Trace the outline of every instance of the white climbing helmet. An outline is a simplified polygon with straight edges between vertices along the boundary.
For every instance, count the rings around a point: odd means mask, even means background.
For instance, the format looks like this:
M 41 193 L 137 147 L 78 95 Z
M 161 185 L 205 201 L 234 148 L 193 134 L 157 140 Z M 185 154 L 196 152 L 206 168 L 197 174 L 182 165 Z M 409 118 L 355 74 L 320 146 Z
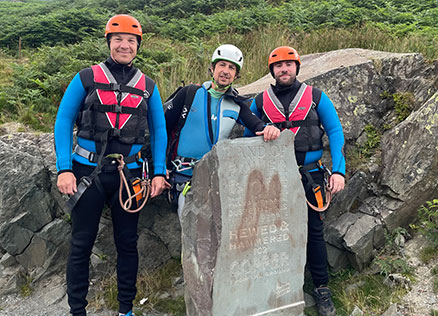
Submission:
M 211 62 L 214 63 L 219 60 L 225 60 L 233 63 L 237 66 L 239 71 L 240 71 L 243 65 L 243 55 L 240 49 L 239 50 L 236 46 L 229 44 L 226 44 L 219 46 L 214 52 L 212 56 Z

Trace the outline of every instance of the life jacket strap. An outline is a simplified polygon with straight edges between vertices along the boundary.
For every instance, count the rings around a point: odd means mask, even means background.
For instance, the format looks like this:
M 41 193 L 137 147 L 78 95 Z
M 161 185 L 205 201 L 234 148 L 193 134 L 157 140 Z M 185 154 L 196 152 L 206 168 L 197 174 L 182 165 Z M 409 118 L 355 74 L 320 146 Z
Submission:
M 309 120 L 299 120 L 289 121 L 285 121 L 274 123 L 273 124 L 278 128 L 282 130 L 296 127 L 300 127 L 307 126 L 305 127 L 314 126 L 319 126 L 320 124 L 319 120 L 313 120 L 307 119 Z
M 124 106 L 117 104 L 113 104 L 107 105 L 105 104 L 95 103 L 91 106 L 91 110 L 96 110 L 96 111 L 104 113 L 109 112 L 114 113 L 127 114 L 140 115 L 142 111 L 142 107 L 136 107 L 138 108 Z
M 134 94 L 142 97 L 147 98 L 151 95 L 150 94 L 147 90 L 144 91 L 140 89 L 121 84 L 117 83 L 105 83 L 95 82 L 95 88 L 100 90 L 107 91 L 122 92 Z

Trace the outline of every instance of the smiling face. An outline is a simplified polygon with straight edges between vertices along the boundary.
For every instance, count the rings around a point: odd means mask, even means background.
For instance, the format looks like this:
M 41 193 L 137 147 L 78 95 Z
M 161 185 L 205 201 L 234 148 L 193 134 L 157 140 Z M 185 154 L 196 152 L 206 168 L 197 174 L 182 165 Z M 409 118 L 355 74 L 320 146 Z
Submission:
M 297 66 L 295 61 L 281 61 L 274 63 L 272 66 L 272 70 L 277 83 L 283 86 L 287 86 L 292 84 L 295 81 L 296 77 Z
M 219 60 L 213 67 L 214 89 L 219 91 L 223 91 L 227 87 L 233 82 L 236 76 L 237 72 L 237 67 L 234 63 L 227 61 L 223 60 Z
M 132 34 L 120 33 L 115 33 L 111 35 L 110 42 L 110 52 L 112 59 L 118 63 L 123 64 L 130 64 L 135 57 L 137 53 L 137 49 L 138 45 L 137 36 Z

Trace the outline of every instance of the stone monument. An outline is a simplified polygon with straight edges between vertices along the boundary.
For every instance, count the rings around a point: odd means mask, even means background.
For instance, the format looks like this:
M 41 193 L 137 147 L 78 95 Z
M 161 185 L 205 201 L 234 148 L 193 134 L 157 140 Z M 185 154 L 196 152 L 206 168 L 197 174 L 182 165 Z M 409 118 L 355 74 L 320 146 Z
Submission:
M 191 189 L 187 195 L 186 203 L 182 215 L 182 243 L 184 276 L 186 284 L 185 298 L 188 316 L 231 316 L 262 315 L 296 316 L 304 314 L 303 286 L 306 257 L 307 225 L 307 207 L 293 148 L 294 134 L 287 129 L 276 141 L 265 142 L 259 137 L 228 140 L 219 143 L 196 165 Z

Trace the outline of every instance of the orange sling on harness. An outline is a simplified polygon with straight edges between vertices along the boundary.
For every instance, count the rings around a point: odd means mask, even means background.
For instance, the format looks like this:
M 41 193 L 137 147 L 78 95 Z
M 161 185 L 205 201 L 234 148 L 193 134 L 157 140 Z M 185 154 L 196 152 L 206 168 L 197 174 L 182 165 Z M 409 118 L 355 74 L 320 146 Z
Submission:
M 305 189 L 306 192 L 311 189 L 315 197 L 317 204 L 316 206 L 311 203 L 306 199 L 306 201 L 310 208 L 318 212 L 324 212 L 329 206 L 331 201 L 332 195 L 331 191 L 329 187 L 328 178 L 331 174 L 331 173 L 320 161 L 299 167 L 299 169 L 301 176 L 306 178 L 307 182 Z M 324 172 L 324 189 L 317 183 L 313 179 L 309 171 L 317 169 Z M 325 196 L 323 195 L 323 191 L 325 191 Z

